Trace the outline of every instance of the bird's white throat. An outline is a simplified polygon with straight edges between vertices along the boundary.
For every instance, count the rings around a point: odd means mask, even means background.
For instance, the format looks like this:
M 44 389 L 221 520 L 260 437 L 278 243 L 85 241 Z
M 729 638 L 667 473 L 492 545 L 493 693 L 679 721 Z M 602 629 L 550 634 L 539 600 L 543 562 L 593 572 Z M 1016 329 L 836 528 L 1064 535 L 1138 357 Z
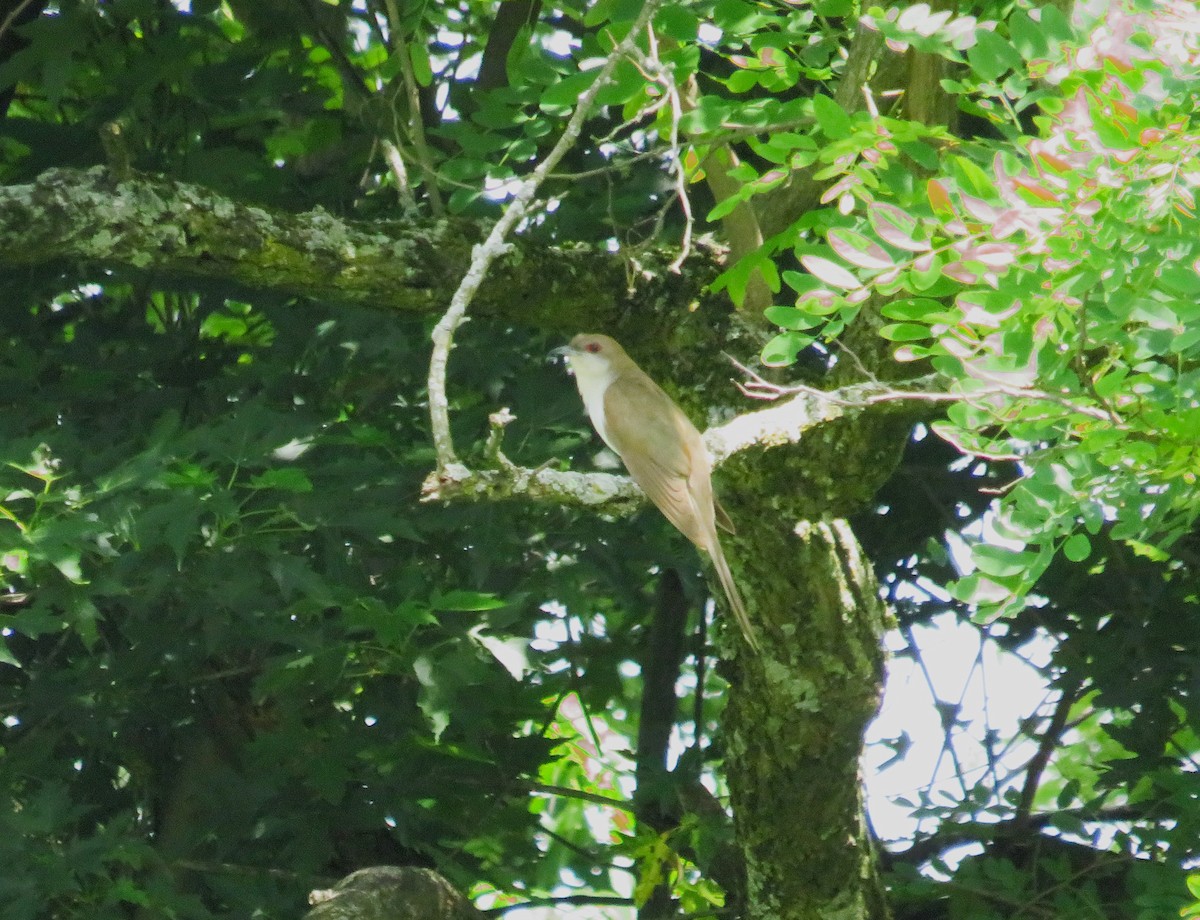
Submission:
M 581 351 L 569 355 L 569 361 L 585 408 L 594 427 L 607 446 L 616 451 L 610 440 L 605 422 L 604 399 L 605 393 L 615 377 L 611 362 L 605 358 Z

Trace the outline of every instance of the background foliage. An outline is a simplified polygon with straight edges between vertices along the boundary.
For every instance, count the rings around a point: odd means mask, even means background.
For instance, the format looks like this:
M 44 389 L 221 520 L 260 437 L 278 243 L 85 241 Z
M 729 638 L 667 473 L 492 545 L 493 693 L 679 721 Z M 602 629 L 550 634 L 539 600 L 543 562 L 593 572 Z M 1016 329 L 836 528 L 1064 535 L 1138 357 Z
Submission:
M 620 521 L 527 504 L 432 506 L 417 499 L 433 459 L 423 397 L 431 320 L 117 269 L 62 265 L 6 273 L 0 315 L 0 636 L 0 855 L 3 916 L 297 916 L 308 890 L 365 864 L 426 864 L 497 905 L 558 897 L 645 902 L 664 881 L 684 913 L 720 910 L 730 825 L 720 807 L 722 679 L 701 613 L 705 595 L 693 553 L 652 513 Z M 718 0 L 664 5 L 640 57 L 624 61 L 525 233 L 548 242 L 619 248 L 634 275 L 652 246 L 686 257 L 691 236 L 758 206 L 764 233 L 713 285 L 741 303 L 759 278 L 772 295 L 762 360 L 814 385 L 840 376 L 859 358 L 888 378 L 936 374 L 928 408 L 893 479 L 854 523 L 899 616 L 898 658 L 924 664 L 920 627 L 949 613 L 1004 650 L 1036 661 L 1048 694 L 1009 738 L 966 716 L 961 700 L 936 699 L 947 751 L 974 737 L 988 767 L 917 791 L 907 802 L 921 829 L 889 843 L 882 860 L 897 916 L 1166 917 L 1183 905 L 1199 836 L 1196 786 L 1198 326 L 1196 13 L 1185 3 L 1084 4 L 1074 11 L 1022 3 L 863 10 L 845 0 L 787 3 Z M 594 68 L 641 6 L 621 0 L 479 3 L 65 1 L 0 4 L 0 181 L 19 186 L 51 167 L 105 164 L 192 181 L 247 203 L 373 219 L 422 214 L 487 220 L 555 139 Z M 452 369 L 457 442 L 479 455 L 488 412 L 514 407 L 505 451 L 532 467 L 552 457 L 586 467 L 594 449 L 570 384 L 542 358 L 563 331 L 479 319 L 461 334 Z M 669 831 L 631 818 L 632 800 L 656 794 L 638 750 L 649 611 L 667 604 L 664 572 L 677 573 L 690 636 L 672 747 L 698 799 Z M 873 95 L 836 99 L 861 14 L 883 38 Z M 936 57 L 952 105 L 940 120 L 919 109 L 904 63 Z M 781 193 L 808 182 L 805 208 L 780 210 Z M 886 741 L 900 761 L 914 740 L 901 733 Z M 870 363 L 893 346 L 902 366 Z

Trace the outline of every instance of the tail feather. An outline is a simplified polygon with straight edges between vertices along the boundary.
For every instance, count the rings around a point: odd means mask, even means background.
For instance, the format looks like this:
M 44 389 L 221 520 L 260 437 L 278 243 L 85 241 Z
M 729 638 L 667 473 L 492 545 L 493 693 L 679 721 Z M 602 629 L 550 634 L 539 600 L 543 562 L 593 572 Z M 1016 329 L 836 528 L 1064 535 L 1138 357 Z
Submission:
M 710 554 L 720 582 L 735 618 L 739 625 L 748 645 L 757 653 L 761 654 L 762 650 L 755 631 L 751 623 L 719 543 L 715 542 Z

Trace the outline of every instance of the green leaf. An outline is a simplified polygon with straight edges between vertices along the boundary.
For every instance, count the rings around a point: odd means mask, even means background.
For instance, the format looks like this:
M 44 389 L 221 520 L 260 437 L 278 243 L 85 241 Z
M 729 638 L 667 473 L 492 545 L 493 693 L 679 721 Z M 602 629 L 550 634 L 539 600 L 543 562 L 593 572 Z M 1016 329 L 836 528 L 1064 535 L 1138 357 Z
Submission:
M 1056 7 L 1052 5 L 1040 7 L 1038 23 L 1043 34 L 1049 43 L 1060 42 L 1072 42 L 1075 38 L 1075 31 L 1063 13 Z
M 664 35 L 680 43 L 692 42 L 696 39 L 699 26 L 699 20 L 695 13 L 681 4 L 665 4 L 655 14 L 656 27 Z
M 432 659 L 427 656 L 422 656 L 413 661 L 413 671 L 421 688 L 418 698 L 418 706 L 425 717 L 427 721 L 435 742 L 439 742 L 450 722 L 450 698 L 438 680 L 439 670 Z
M 941 302 L 928 298 L 906 298 L 888 302 L 882 307 L 881 312 L 886 317 L 903 321 L 917 320 L 943 313 L 945 308 Z
M 992 544 L 976 544 L 972 549 L 972 559 L 979 570 L 985 574 L 997 580 L 1006 580 L 1027 573 L 1035 554 L 1015 550 Z
M 21 664 L 13 655 L 8 647 L 7 639 L 0 634 L 0 665 L 8 665 L 17 668 L 21 668 Z
M 849 137 L 852 132 L 852 124 L 850 118 L 842 107 L 831 97 L 819 93 L 814 95 L 812 101 L 815 118 L 826 137 L 832 140 L 841 140 Z
M 880 335 L 889 341 L 904 342 L 926 339 L 931 337 L 930 327 L 909 323 L 885 324 L 880 330 Z
M 420 86 L 427 87 L 431 85 L 433 80 L 433 74 L 431 60 L 427 44 L 425 41 L 414 40 L 409 42 L 410 58 L 414 78 Z
M 502 608 L 508 606 L 508 602 L 492 594 L 463 590 L 452 590 L 443 594 L 434 595 L 430 602 L 430 606 L 437 610 L 457 612 L 478 612 Z
M 793 331 L 789 331 L 776 336 L 768 341 L 761 354 L 761 360 L 767 367 L 778 367 L 787 366 L 794 363 L 799 352 L 812 344 L 815 340 L 813 336 Z
M 809 314 L 792 306 L 785 306 L 776 305 L 766 308 L 764 314 L 767 320 L 787 330 L 798 330 L 812 328 L 824 321 L 820 318 L 815 318 Z
M 1049 46 L 1042 28 L 1030 18 L 1024 10 L 1017 9 L 1010 18 L 1008 24 L 1014 47 L 1026 61 L 1045 59 L 1049 56 Z
M 977 32 L 975 45 L 967 51 L 968 61 L 975 72 L 985 80 L 996 81 L 1009 70 L 1022 65 L 1022 58 L 1012 44 L 991 30 L 981 29 Z
M 1090 541 L 1086 535 L 1081 533 L 1076 533 L 1067 539 L 1063 546 L 1063 553 L 1065 557 L 1073 562 L 1081 562 L 1087 559 L 1091 553 L 1091 546 Z
M 1196 898 L 1200 899 L 1200 874 L 1192 874 L 1187 876 L 1186 880 L 1186 884 L 1189 891 Z
M 308 493 L 313 491 L 313 485 L 306 474 L 301 470 L 295 467 L 278 467 L 267 470 L 251 479 L 249 485 L 256 489 L 271 489 L 299 493 Z

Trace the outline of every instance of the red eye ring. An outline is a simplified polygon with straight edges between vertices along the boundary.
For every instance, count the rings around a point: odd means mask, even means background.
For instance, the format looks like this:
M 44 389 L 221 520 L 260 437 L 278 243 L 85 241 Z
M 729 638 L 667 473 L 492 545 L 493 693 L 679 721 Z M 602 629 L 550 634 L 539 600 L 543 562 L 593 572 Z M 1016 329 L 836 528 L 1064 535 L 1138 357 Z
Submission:
M 588 342 L 584 348 L 586 352 L 593 353 L 597 353 L 600 351 L 600 347 L 599 343 L 593 342 Z

